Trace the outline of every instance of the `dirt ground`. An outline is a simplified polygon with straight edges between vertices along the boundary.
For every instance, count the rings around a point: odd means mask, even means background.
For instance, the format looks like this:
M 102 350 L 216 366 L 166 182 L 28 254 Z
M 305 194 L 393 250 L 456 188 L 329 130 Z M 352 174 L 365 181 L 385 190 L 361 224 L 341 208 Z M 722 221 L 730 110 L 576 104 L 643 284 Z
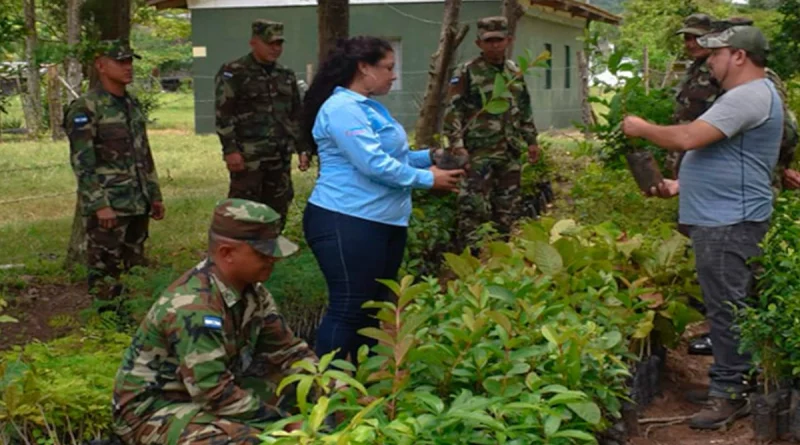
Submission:
M 689 390 L 707 387 L 709 383 L 707 373 L 712 361 L 712 357 L 694 356 L 686 353 L 688 340 L 684 340 L 679 347 L 668 352 L 666 367 L 666 377 L 662 383 L 662 395 L 656 398 L 640 417 L 640 421 L 644 419 L 663 418 L 679 418 L 692 415 L 702 408 L 686 400 L 685 393 Z M 692 430 L 685 421 L 667 426 L 663 424 L 641 424 L 639 437 L 630 438 L 629 445 L 744 445 L 757 444 L 753 437 L 752 417 L 746 417 L 737 421 L 726 431 L 717 431 L 713 432 Z M 707 331 L 705 324 L 693 327 L 685 338 Z M 772 442 L 773 445 L 791 445 L 792 442 Z
M 17 319 L 18 323 L 6 323 L 0 324 L 0 350 L 8 349 L 15 345 L 25 344 L 35 339 L 45 341 L 62 336 L 79 327 L 80 321 L 80 312 L 91 306 L 92 300 L 88 293 L 86 284 L 66 285 L 44 284 L 31 283 L 22 290 L 9 292 L 9 305 L 3 313 Z

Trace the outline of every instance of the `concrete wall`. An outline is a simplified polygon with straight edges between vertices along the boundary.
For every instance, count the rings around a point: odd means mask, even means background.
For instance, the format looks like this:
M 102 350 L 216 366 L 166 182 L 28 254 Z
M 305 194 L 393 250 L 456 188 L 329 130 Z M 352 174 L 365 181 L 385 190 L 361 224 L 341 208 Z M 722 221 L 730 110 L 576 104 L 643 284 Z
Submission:
M 304 79 L 308 63 L 316 64 L 316 11 L 314 7 L 293 6 L 288 7 L 254 8 L 198 9 L 192 11 L 192 41 L 194 46 L 205 48 L 205 57 L 195 57 L 193 66 L 196 132 L 201 133 L 214 132 L 214 95 L 213 78 L 222 63 L 246 54 L 249 50 L 250 24 L 256 17 L 285 22 L 285 50 L 280 62 L 295 70 L 299 78 Z M 401 60 L 399 89 L 380 99 L 407 128 L 412 128 L 418 115 L 417 110 L 424 94 L 430 57 L 438 43 L 443 7 L 443 3 L 416 3 L 412 4 L 397 4 L 351 5 L 350 29 L 351 35 L 367 34 L 380 36 L 400 43 Z M 580 119 L 577 66 L 575 55 L 579 42 L 575 39 L 582 34 L 581 20 L 552 18 L 547 14 L 534 13 L 541 17 L 527 16 L 521 20 L 515 52 L 522 53 L 528 47 L 536 56 L 543 50 L 545 43 L 552 43 L 554 56 L 551 89 L 545 90 L 544 69 L 529 77 L 528 82 L 534 104 L 536 123 L 541 129 L 567 126 Z M 475 23 L 478 18 L 498 14 L 500 9 L 499 1 L 466 1 L 461 16 L 463 21 L 471 24 L 470 32 L 459 52 L 459 62 L 479 54 L 475 43 Z M 564 89 L 564 45 L 572 46 L 572 89 Z

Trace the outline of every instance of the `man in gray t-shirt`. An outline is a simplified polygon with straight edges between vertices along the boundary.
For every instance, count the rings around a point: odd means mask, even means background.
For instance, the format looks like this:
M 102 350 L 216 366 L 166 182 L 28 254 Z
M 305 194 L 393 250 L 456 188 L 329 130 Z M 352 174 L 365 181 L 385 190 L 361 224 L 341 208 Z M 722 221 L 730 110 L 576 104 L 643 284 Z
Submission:
M 751 411 L 746 393 L 751 386 L 746 379 L 751 367 L 749 354 L 738 353 L 739 340 L 735 327 L 733 306 L 744 307 L 754 285 L 754 272 L 748 260 L 761 254 L 759 244 L 768 229 L 772 208 L 771 174 L 777 162 L 783 126 L 782 102 L 772 83 L 765 79 L 764 68 L 769 46 L 760 29 L 750 26 L 735 26 L 717 34 L 709 34 L 698 39 L 699 45 L 713 50 L 707 64 L 725 92 L 699 119 L 685 125 L 661 126 L 651 124 L 638 117 L 628 116 L 622 125 L 626 136 L 644 138 L 667 150 L 687 152 L 680 170 L 679 180 L 665 180 L 650 191 L 654 195 L 666 198 L 680 195 L 680 222 L 688 226 L 696 256 L 697 273 L 707 309 L 714 359 L 710 372 L 711 383 L 708 394 L 708 405 L 690 419 L 690 426 L 702 429 L 721 429 Z

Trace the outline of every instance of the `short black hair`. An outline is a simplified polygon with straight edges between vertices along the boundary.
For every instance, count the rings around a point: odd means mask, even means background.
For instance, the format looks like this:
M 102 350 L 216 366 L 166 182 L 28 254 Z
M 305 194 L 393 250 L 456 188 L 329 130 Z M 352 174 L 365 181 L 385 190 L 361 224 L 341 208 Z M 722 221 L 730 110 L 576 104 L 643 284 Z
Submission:
M 746 51 L 745 51 L 748 58 L 757 66 L 764 69 L 767 65 L 767 56 L 764 54 L 756 54 Z

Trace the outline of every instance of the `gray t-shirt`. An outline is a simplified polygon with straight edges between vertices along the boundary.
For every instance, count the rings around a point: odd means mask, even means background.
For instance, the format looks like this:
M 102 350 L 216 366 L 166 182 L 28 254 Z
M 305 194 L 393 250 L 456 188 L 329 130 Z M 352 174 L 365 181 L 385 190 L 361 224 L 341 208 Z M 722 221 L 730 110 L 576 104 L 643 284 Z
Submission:
M 731 225 L 746 221 L 761 222 L 771 217 L 773 194 L 771 187 L 771 176 L 777 162 L 783 127 L 783 116 L 781 100 L 772 83 L 765 79 L 758 79 L 734 88 L 722 95 L 700 119 L 720 130 L 727 137 L 706 147 L 688 152 L 680 168 L 680 222 L 684 224 L 711 227 Z

